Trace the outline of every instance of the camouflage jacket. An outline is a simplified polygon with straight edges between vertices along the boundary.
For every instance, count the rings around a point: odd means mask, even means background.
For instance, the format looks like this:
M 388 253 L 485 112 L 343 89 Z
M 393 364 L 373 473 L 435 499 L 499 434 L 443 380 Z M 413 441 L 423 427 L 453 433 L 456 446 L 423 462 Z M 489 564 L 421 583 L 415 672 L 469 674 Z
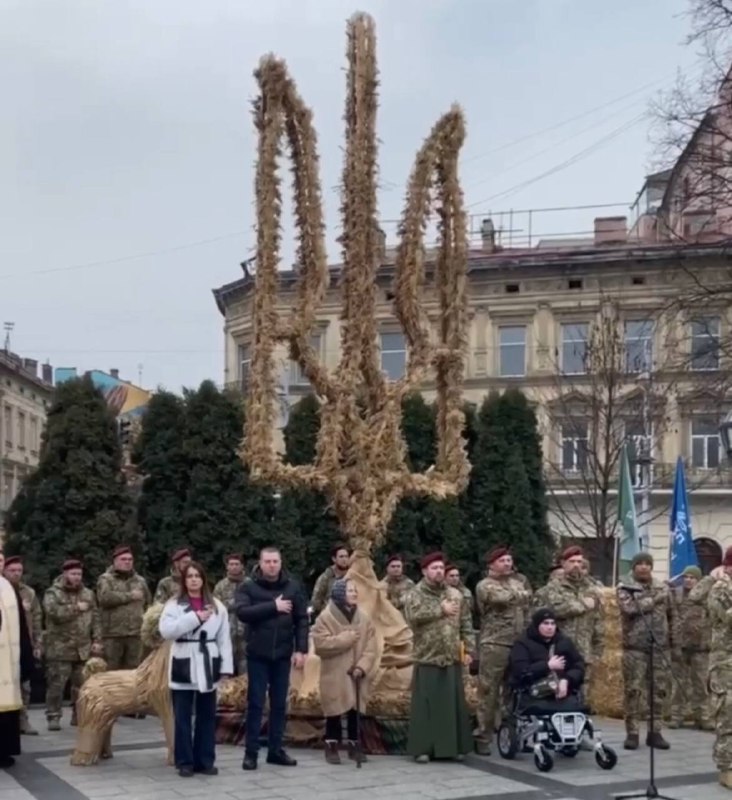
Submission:
M 180 579 L 176 574 L 172 574 L 160 580 L 157 586 L 154 597 L 154 602 L 164 604 L 170 599 L 178 595 L 180 584 Z
M 44 637 L 44 651 L 47 660 L 66 661 L 86 661 L 89 657 L 92 643 L 100 642 L 100 624 L 99 613 L 94 592 L 90 589 L 82 586 L 79 590 L 73 591 L 66 587 L 63 576 L 59 576 L 44 594 L 43 605 L 46 621 L 46 629 Z M 88 608 L 82 612 L 77 605 L 81 602 L 87 603 Z
M 137 572 L 121 573 L 111 567 L 100 576 L 97 583 L 97 599 L 100 610 L 102 637 L 126 637 L 139 635 L 145 608 L 150 605 L 150 592 L 144 579 Z M 132 599 L 131 592 L 136 589 L 142 593 L 142 598 L 138 600 Z
M 403 612 L 406 595 L 415 585 L 413 581 L 406 576 L 402 576 L 397 580 L 393 580 L 386 576 L 379 584 L 386 590 L 387 597 L 389 601 L 394 607 Z
M 531 592 L 524 580 L 515 574 L 504 576 L 488 576 L 480 581 L 476 588 L 476 606 L 480 621 L 480 645 L 495 644 L 510 647 L 520 635 L 524 633 L 527 623 L 527 614 L 531 600 Z
M 707 601 L 708 618 L 711 625 L 711 643 L 710 668 L 722 664 L 729 665 L 732 658 L 732 580 L 729 576 L 714 581 L 709 590 Z M 699 584 L 693 588 L 698 589 Z
M 673 636 L 672 636 L 675 647 L 684 651 L 695 652 L 708 652 L 710 648 L 711 635 L 706 602 L 695 602 L 691 596 L 691 592 L 680 587 L 671 591 L 674 610 L 673 621 L 674 625 Z
M 463 601 L 462 595 L 457 589 L 444 585 L 432 586 L 422 579 L 406 596 L 404 607 L 404 615 L 413 632 L 413 661 L 418 664 L 426 664 L 444 667 L 460 663 L 463 648 L 466 653 L 474 654 L 474 637 L 469 610 Z M 444 616 L 441 604 L 444 599 L 454 598 L 460 601 L 460 614 L 452 618 Z
M 245 626 L 238 618 L 235 607 L 235 592 L 245 579 L 243 575 L 241 579 L 237 581 L 226 577 L 219 581 L 216 585 L 213 592 L 215 598 L 219 599 L 224 605 L 229 613 L 229 618 L 231 637 L 233 643 L 243 643 L 245 638 Z
M 617 590 L 617 597 L 620 614 L 624 649 L 635 651 L 648 651 L 650 647 L 650 632 L 652 631 L 658 647 L 665 649 L 673 646 L 672 636 L 674 628 L 673 619 L 673 604 L 669 587 L 664 583 L 654 580 L 647 584 L 640 583 L 629 577 L 624 581 L 628 584 L 640 587 L 642 591 L 638 593 L 627 592 L 619 586 Z
M 604 637 L 604 614 L 602 604 L 602 594 L 599 588 L 593 581 L 581 577 L 577 579 L 566 576 L 550 582 L 535 593 L 533 604 L 535 608 L 550 607 L 555 611 L 557 623 L 563 633 L 570 637 L 587 663 L 591 663 L 599 658 Z M 594 602 L 594 608 L 587 607 L 590 601 Z
M 17 587 L 19 592 L 25 613 L 31 638 L 33 649 L 37 650 L 41 648 L 42 638 L 43 633 L 42 628 L 42 609 L 40 601 L 34 589 L 26 584 L 21 582 Z
M 311 600 L 311 605 L 315 615 L 319 614 L 327 605 L 330 599 L 330 595 L 333 584 L 338 577 L 333 566 L 331 566 L 324 570 L 316 581 Z

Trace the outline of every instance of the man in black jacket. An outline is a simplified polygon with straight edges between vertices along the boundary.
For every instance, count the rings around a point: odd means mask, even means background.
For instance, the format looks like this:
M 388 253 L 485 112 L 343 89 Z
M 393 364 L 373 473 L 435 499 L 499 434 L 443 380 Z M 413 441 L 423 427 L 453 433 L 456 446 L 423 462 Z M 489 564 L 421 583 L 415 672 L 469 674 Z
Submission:
M 259 564 L 235 592 L 236 616 L 247 626 L 246 641 L 247 645 L 248 683 L 245 754 L 242 766 L 245 770 L 256 770 L 264 702 L 268 687 L 270 704 L 268 730 L 268 750 L 267 763 L 285 766 L 294 766 L 298 763 L 284 751 L 283 745 L 291 665 L 298 669 L 303 667 L 308 648 L 308 624 L 307 605 L 302 587 L 282 569 L 281 553 L 276 548 L 266 547 L 260 553 Z

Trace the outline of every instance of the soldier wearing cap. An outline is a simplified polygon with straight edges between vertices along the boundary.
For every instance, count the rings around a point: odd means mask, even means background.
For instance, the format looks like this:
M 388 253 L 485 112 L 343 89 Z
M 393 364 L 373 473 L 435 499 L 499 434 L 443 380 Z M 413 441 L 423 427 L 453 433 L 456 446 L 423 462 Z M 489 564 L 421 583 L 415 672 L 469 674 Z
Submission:
M 469 664 L 474 651 L 474 636 L 469 612 L 459 591 L 445 583 L 445 556 L 437 552 L 424 557 L 421 562 L 423 578 L 407 596 L 403 613 L 414 634 L 413 657 L 414 665 L 407 751 L 419 763 L 428 763 L 432 758 L 442 759 L 446 758 L 461 759 L 473 749 L 468 710 L 465 702 L 463 678 L 463 664 Z
M 97 584 L 97 599 L 100 610 L 101 629 L 104 648 L 104 657 L 110 670 L 133 669 L 140 663 L 142 648 L 140 634 L 144 611 L 150 605 L 151 597 L 145 579 L 134 570 L 134 558 L 130 547 L 126 545 L 118 545 L 112 553 L 113 564 L 99 578 Z
M 46 714 L 49 731 L 60 731 L 61 709 L 64 689 L 67 682 L 71 680 L 71 694 L 73 709 L 71 724 L 76 725 L 76 699 L 83 680 L 83 666 L 91 655 L 101 656 L 103 652 L 98 608 L 94 592 L 83 585 L 83 565 L 79 560 L 69 559 L 63 563 L 62 573 L 44 594 L 43 607 L 46 619 L 46 632 L 44 641 L 46 661 Z
M 398 610 L 403 611 L 405 598 L 408 592 L 414 588 L 414 582 L 403 573 L 404 565 L 403 559 L 399 554 L 394 554 L 389 557 L 386 564 L 386 575 L 379 584 L 386 590 L 388 601 Z
M 213 593 L 214 597 L 221 601 L 229 613 L 229 623 L 233 654 L 235 674 L 241 675 L 246 673 L 245 627 L 236 614 L 235 593 L 246 577 L 244 569 L 244 556 L 240 553 L 231 553 L 225 557 L 226 576 L 216 584 Z
M 504 678 L 511 648 L 517 638 L 524 633 L 527 623 L 527 615 L 531 600 L 531 592 L 526 582 L 516 573 L 512 555 L 506 546 L 498 546 L 489 551 L 486 557 L 488 568 L 487 576 L 480 581 L 476 588 L 476 606 L 480 622 L 479 647 L 478 722 L 476 746 L 480 754 L 489 754 L 505 680 Z
M 6 557 L 3 572 L 5 578 L 16 587 L 21 598 L 32 643 L 34 659 L 38 661 L 41 657 L 42 633 L 42 611 L 41 604 L 34 589 L 23 582 L 23 561 L 20 555 Z M 29 721 L 27 712 L 31 692 L 30 681 L 24 681 L 21 686 L 23 703 L 23 708 L 20 714 L 20 733 L 27 735 L 38 735 L 38 731 L 33 728 Z
M 156 589 L 154 597 L 154 602 L 163 604 L 173 597 L 178 595 L 180 588 L 180 576 L 183 570 L 190 564 L 192 559 L 189 548 L 182 548 L 175 551 L 171 558 L 172 566 L 170 575 L 165 577 L 160 580 Z

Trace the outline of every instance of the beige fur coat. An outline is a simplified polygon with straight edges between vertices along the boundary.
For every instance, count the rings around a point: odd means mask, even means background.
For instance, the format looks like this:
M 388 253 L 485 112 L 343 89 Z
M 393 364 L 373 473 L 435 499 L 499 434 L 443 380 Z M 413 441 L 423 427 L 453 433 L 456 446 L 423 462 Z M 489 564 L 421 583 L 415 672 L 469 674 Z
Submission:
M 374 626 L 364 612 L 357 610 L 351 623 L 333 602 L 329 602 L 317 619 L 312 632 L 315 653 L 321 658 L 320 675 L 320 699 L 324 716 L 338 716 L 356 707 L 355 684 L 348 672 L 357 667 L 364 673 L 360 688 L 360 712 L 365 711 L 375 671 L 378 648 Z M 354 636 L 355 631 L 360 635 L 357 641 Z

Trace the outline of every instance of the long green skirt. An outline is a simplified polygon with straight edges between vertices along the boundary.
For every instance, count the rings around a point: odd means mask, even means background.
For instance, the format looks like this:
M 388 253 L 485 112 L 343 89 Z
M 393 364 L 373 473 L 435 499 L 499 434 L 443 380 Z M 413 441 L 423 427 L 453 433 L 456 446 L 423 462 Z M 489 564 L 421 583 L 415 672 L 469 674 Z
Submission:
M 415 665 L 413 675 L 410 719 L 407 748 L 407 753 L 412 756 L 428 755 L 432 758 L 447 759 L 467 754 L 473 750 L 473 741 L 469 714 L 465 701 L 462 666 L 458 664 L 447 667 L 428 665 Z

